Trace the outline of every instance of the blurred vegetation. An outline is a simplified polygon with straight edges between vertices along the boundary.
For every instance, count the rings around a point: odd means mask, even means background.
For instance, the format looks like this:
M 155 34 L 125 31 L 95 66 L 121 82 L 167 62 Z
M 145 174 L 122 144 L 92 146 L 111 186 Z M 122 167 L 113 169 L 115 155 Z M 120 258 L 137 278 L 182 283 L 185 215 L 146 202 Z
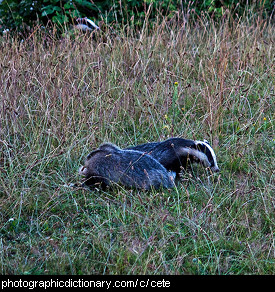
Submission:
M 240 1 L 234 0 L 206 0 L 202 1 L 172 0 L 164 0 L 160 1 L 152 0 L 145 0 L 141 1 L 137 0 L 100 0 L 96 1 L 78 0 L 65 1 L 55 0 L 46 0 L 42 1 L 28 0 L 21 1 L 19 0 L 3 0 L 0 4 L 0 31 L 11 30 L 20 30 L 18 31 L 28 30 L 38 23 L 45 25 L 52 23 L 57 24 L 61 28 L 74 22 L 75 18 L 87 16 L 97 22 L 102 21 L 107 24 L 116 24 L 120 25 L 133 24 L 138 28 L 142 26 L 146 18 L 154 20 L 161 15 L 169 20 L 176 14 L 184 21 L 191 17 L 196 19 L 205 13 L 218 20 L 222 17 L 227 10 L 230 10 L 232 16 L 238 18 L 245 12 L 249 11 L 260 15 L 265 18 L 270 17 L 274 11 L 274 2 L 270 0 L 257 1 L 253 0 Z

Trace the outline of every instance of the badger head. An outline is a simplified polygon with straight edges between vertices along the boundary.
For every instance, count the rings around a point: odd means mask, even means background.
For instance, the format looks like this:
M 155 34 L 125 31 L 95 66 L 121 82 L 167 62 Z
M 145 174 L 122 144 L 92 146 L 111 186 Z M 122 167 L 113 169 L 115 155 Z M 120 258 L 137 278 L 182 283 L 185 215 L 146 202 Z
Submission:
M 88 172 L 88 170 L 86 166 L 81 166 L 79 169 L 79 174 L 83 176 L 87 176 L 86 175 Z
M 202 162 L 205 167 L 209 167 L 213 172 L 219 172 L 219 168 L 217 162 L 216 156 L 213 149 L 207 140 L 203 140 L 205 141 L 195 141 L 196 147 L 198 152 L 197 153 L 197 158 Z
M 82 18 L 80 18 L 76 19 L 77 23 L 76 28 L 77 28 L 83 31 L 88 31 L 99 30 L 100 28 L 91 20 L 86 17 Z

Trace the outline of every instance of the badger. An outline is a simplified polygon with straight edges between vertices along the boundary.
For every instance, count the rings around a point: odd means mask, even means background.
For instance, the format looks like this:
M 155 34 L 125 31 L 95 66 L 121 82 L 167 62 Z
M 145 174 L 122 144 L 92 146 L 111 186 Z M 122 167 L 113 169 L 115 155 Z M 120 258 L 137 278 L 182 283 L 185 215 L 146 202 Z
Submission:
M 97 149 L 91 152 L 87 157 L 85 161 L 84 166 L 80 167 L 79 172 L 81 175 L 85 176 L 85 184 L 90 187 L 98 185 L 103 189 L 114 184 L 119 183 L 126 187 L 148 190 L 152 188 L 158 189 L 162 187 L 170 189 L 174 187 L 174 179 L 176 175 L 175 173 L 169 173 L 166 168 L 151 156 L 139 151 L 133 150 L 125 150 L 121 149 L 115 145 L 108 143 L 104 143 Z
M 135 146 L 128 147 L 125 149 L 132 150 L 137 150 L 150 155 L 157 160 L 169 171 L 173 171 L 178 175 L 182 169 L 187 169 L 188 159 L 191 163 L 195 162 L 200 163 L 206 168 L 210 168 L 212 172 L 219 172 L 219 169 L 214 151 L 207 140 L 201 141 L 197 141 L 186 139 L 174 137 L 161 142 L 155 142 L 147 143 Z
M 78 18 L 76 19 L 77 25 L 75 27 L 78 29 L 84 31 L 82 32 L 90 31 L 99 30 L 100 28 L 91 20 L 86 17 L 82 18 Z

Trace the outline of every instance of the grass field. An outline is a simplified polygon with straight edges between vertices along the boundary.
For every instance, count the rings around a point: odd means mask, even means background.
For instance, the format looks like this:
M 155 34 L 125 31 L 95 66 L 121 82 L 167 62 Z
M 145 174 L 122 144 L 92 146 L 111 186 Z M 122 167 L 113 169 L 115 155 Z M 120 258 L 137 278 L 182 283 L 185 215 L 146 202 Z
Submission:
M 20 37 L 5 35 L 0 38 L 0 114 L 0 274 L 275 274 L 275 267 L 274 124 L 274 25 L 258 16 L 248 15 L 236 20 L 226 16 L 217 24 L 207 17 L 198 19 L 196 23 L 182 23 L 176 18 L 170 21 L 158 21 L 150 31 L 148 21 L 137 34 L 131 26 L 115 32 L 109 28 L 95 38 L 81 34 L 69 35 L 57 38 L 55 32 L 46 34 L 39 28 L 22 41 Z M 221 172 L 213 175 L 198 165 L 193 165 L 193 170 L 183 174 L 177 189 L 147 192 L 125 189 L 121 187 L 103 192 L 68 186 L 79 181 L 78 168 L 91 150 L 108 141 L 123 147 L 140 143 L 163 140 L 171 136 L 210 141 L 216 153 Z

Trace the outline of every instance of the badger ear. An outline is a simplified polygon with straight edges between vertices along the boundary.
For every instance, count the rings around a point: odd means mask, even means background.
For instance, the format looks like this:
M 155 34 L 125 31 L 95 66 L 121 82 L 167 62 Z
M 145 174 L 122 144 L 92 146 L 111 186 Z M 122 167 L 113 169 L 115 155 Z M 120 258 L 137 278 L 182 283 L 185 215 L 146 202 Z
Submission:
M 208 144 L 209 145 L 211 144 L 205 139 L 204 138 L 204 142 Z

